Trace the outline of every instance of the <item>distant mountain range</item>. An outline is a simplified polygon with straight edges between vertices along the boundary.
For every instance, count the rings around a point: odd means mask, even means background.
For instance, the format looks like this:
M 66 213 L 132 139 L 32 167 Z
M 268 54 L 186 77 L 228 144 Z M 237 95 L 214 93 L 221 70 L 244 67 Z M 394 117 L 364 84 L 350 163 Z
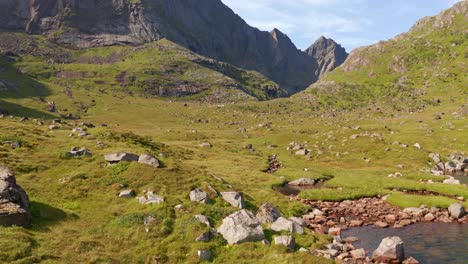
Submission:
M 287 36 L 277 29 L 267 32 L 261 31 L 249 25 L 219 0 L 75 0 L 0 0 L 0 28 L 24 31 L 30 34 L 44 34 L 51 40 L 59 44 L 81 48 L 114 45 L 137 45 L 165 38 L 204 56 L 231 64 L 244 69 L 258 71 L 278 84 L 290 94 L 301 91 L 344 62 L 348 54 L 342 47 L 330 39 L 321 38 L 304 52 L 298 49 Z

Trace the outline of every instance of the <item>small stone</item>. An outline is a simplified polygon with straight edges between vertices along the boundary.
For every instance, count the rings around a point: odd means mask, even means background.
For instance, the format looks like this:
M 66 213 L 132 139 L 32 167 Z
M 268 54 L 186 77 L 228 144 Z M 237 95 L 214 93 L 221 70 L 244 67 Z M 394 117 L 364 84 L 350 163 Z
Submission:
M 121 192 L 120 191 L 119 197 L 122 198 L 133 198 L 135 195 L 136 194 L 134 190 L 125 190 Z
M 408 258 L 404 261 L 403 260 L 402 264 L 417 264 L 421 263 L 412 257 L 410 257 Z
M 425 215 L 424 218 L 425 221 L 432 221 L 436 219 L 436 217 L 431 213 L 429 213 Z
M 211 235 L 211 233 L 209 232 L 204 232 L 195 239 L 196 242 L 209 242 Z
M 451 205 L 450 206 L 448 209 L 449 212 L 451 217 L 455 219 L 463 218 L 462 217 L 466 214 L 464 206 L 458 203 L 455 203 Z
M 198 255 L 200 260 L 203 261 L 209 261 L 211 259 L 212 255 L 211 251 L 209 250 L 198 250 Z
M 196 189 L 192 191 L 191 190 L 189 197 L 190 195 L 190 200 L 196 202 L 201 203 L 205 203 L 205 204 L 209 203 L 210 200 L 207 194 L 208 193 L 206 193 L 200 189 Z
M 381 221 L 378 221 L 374 223 L 374 225 L 381 228 L 386 228 L 390 226 L 386 223 Z
M 193 217 L 201 223 L 204 224 L 209 227 L 211 227 L 208 217 L 205 216 L 200 214 L 198 214 Z
M 365 250 L 361 248 L 362 249 L 357 249 L 350 251 L 350 253 L 353 259 L 358 260 L 364 260 L 366 258 L 366 254 Z
M 331 228 L 328 230 L 328 234 L 331 236 L 340 236 L 341 234 L 341 229 L 339 228 Z
M 206 148 L 211 148 L 212 146 L 213 145 L 209 142 L 201 142 L 203 143 L 199 144 L 199 147 Z

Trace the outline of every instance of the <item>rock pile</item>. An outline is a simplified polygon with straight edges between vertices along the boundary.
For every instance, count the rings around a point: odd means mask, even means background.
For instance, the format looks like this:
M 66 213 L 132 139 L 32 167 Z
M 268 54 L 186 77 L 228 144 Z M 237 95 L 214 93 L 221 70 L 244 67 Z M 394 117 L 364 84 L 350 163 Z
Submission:
M 384 199 L 378 198 L 363 198 L 358 200 L 337 202 L 309 201 L 303 199 L 295 198 L 316 209 L 303 217 L 314 231 L 324 233 L 328 233 L 330 228 L 336 227 L 342 229 L 367 225 L 374 225 L 378 227 L 384 228 L 392 226 L 395 228 L 399 228 L 419 222 L 430 222 L 434 221 L 448 223 L 456 221 L 460 223 L 468 223 L 468 216 L 465 216 L 462 206 L 452 205 L 453 212 L 446 209 L 421 207 L 419 208 L 407 208 L 403 210 L 387 203 Z
M 457 173 L 465 172 L 468 168 L 468 157 L 458 154 L 453 154 L 449 156 L 449 161 L 444 163 L 441 158 L 440 154 L 430 153 L 429 157 L 435 164 L 431 172 L 434 175 L 451 175 Z
M 13 225 L 26 227 L 30 225 L 31 219 L 31 215 L 29 209 L 29 199 L 25 191 L 16 183 L 16 179 L 13 172 L 9 168 L 5 167 L 0 167 L 0 226 L 11 226 Z

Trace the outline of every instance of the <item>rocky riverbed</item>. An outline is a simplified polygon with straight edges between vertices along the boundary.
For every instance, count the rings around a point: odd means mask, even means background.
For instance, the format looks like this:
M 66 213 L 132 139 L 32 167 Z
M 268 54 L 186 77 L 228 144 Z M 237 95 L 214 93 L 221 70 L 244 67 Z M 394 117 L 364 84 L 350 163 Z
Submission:
M 366 226 L 373 225 L 377 227 L 384 228 L 390 227 L 399 228 L 421 222 L 435 222 L 450 223 L 454 222 L 463 223 L 468 223 L 468 216 L 466 216 L 462 206 L 458 207 L 457 204 L 452 205 L 449 209 L 429 208 L 422 206 L 418 208 L 407 208 L 403 209 L 393 206 L 386 202 L 386 197 L 364 198 L 357 200 L 347 200 L 339 202 L 312 201 L 295 197 L 294 198 L 310 206 L 315 209 L 308 214 L 302 217 L 306 220 L 310 228 L 321 233 L 328 233 L 331 228 L 339 228 L 343 230 L 353 227 Z

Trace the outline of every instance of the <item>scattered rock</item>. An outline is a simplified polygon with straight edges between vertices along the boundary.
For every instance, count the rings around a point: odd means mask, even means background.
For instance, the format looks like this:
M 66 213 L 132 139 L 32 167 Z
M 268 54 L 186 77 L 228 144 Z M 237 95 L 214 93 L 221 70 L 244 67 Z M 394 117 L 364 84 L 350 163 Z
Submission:
M 303 227 L 294 221 L 283 217 L 279 217 L 271 226 L 271 229 L 278 232 L 283 231 L 288 231 L 292 233 L 304 234 L 304 230 Z
M 301 178 L 299 179 L 298 179 L 288 183 L 288 185 L 295 186 L 311 186 L 315 184 L 315 180 L 308 178 Z
M 273 205 L 269 203 L 265 203 L 257 210 L 256 215 L 256 216 L 262 224 L 274 223 L 280 216 L 281 218 L 281 214 L 278 208 Z
M 234 207 L 236 207 L 240 209 L 244 209 L 245 207 L 245 203 L 243 193 L 239 192 L 221 192 L 221 195 L 223 199 Z
M 294 250 L 296 246 L 295 240 L 294 237 L 284 235 L 286 236 L 275 236 L 274 239 L 274 244 L 277 245 L 282 245 L 286 247 L 291 250 Z
M 190 200 L 196 202 L 200 203 L 204 203 L 206 204 L 210 202 L 210 200 L 206 192 L 202 191 L 202 190 L 197 188 L 197 189 L 194 190 L 190 192 L 189 197 L 190 195 Z
M 463 217 L 466 214 L 464 206 L 458 203 L 455 203 L 451 205 L 450 206 L 448 209 L 451 217 L 455 219 L 459 219 Z
M 328 234 L 331 236 L 340 236 L 341 234 L 341 229 L 339 228 L 331 228 L 328 230 Z
M 193 217 L 201 223 L 204 224 L 209 227 L 211 227 L 211 225 L 209 221 L 208 217 L 207 217 L 203 215 L 200 214 L 196 215 Z
M 13 225 L 27 227 L 30 225 L 31 219 L 31 214 L 29 210 L 29 199 L 25 191 L 16 183 L 16 179 L 13 172 L 9 168 L 0 166 L 0 226 L 11 226 Z
M 160 204 L 164 202 L 164 197 L 160 196 L 154 194 L 153 191 L 148 191 L 146 194 L 146 198 L 145 196 L 137 197 L 137 198 L 141 204 L 145 205 L 152 204 Z
M 122 152 L 118 152 L 120 153 L 114 153 L 106 155 L 105 154 L 105 159 L 109 164 L 113 165 L 123 161 L 127 162 L 131 162 L 138 161 L 139 157 L 138 155 Z
M 381 228 L 385 228 L 389 227 L 389 224 L 386 223 L 381 221 L 378 221 L 374 223 L 374 225 Z
M 121 191 L 119 195 L 120 198 L 133 198 L 136 194 L 134 190 L 123 190 L 125 191 Z
M 72 157 L 85 156 L 92 156 L 92 154 L 88 149 L 84 148 L 73 147 L 68 153 L 67 151 L 67 155 Z
M 304 148 L 302 149 L 300 149 L 295 152 L 296 155 L 301 155 L 303 156 L 308 154 L 309 152 L 309 150 Z
M 159 168 L 160 166 L 160 164 L 159 160 L 152 156 L 146 154 L 142 154 L 138 159 L 138 162 L 142 164 L 145 164 L 151 166 L 155 168 Z
M 197 242 L 209 242 L 211 236 L 211 232 L 207 231 L 209 232 L 205 232 L 198 236 L 195 240 Z
M 206 148 L 211 148 L 212 146 L 213 145 L 209 142 L 204 142 L 200 144 L 199 143 L 199 147 Z
M 198 250 L 198 255 L 200 260 L 203 261 L 209 261 L 211 259 L 212 255 L 211 251 L 209 250 Z
M 436 217 L 431 213 L 429 213 L 425 215 L 424 218 L 425 221 L 432 221 L 436 219 Z
M 364 249 L 356 249 L 351 251 L 350 252 L 350 253 L 353 259 L 358 260 L 364 260 L 366 257 L 366 253 Z
M 246 242 L 251 242 L 260 241 L 265 238 L 263 230 L 261 224 L 258 220 L 253 213 L 247 210 L 243 209 L 230 215 L 224 219 L 223 218 L 222 224 L 218 229 L 218 231 L 227 241 L 230 245 L 234 244 L 238 244 Z
M 387 263 L 394 264 L 401 263 L 404 259 L 404 253 L 403 242 L 400 237 L 393 236 L 395 237 L 388 237 L 383 239 L 376 251 L 373 252 L 372 259 L 379 263 Z
M 51 125 L 47 128 L 49 128 L 49 130 L 58 130 L 60 127 L 57 125 Z

